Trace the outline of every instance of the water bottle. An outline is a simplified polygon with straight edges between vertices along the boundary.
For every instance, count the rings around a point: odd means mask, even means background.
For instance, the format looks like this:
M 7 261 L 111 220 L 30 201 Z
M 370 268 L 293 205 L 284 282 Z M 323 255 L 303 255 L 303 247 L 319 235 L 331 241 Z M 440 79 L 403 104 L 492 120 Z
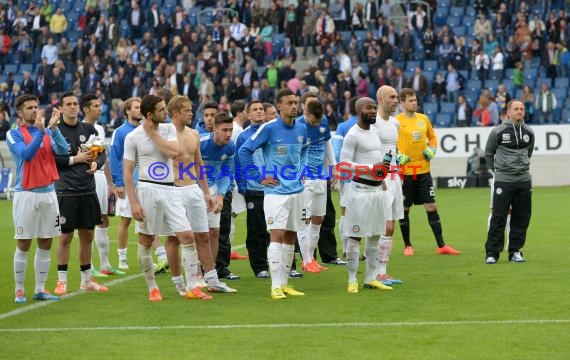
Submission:
M 107 215 L 111 217 L 115 216 L 116 210 L 116 197 L 114 194 L 110 194 L 108 197 L 108 208 Z
M 389 170 L 391 162 L 393 157 L 392 152 L 392 150 L 389 151 L 389 152 L 385 154 L 383 159 L 383 163 Z

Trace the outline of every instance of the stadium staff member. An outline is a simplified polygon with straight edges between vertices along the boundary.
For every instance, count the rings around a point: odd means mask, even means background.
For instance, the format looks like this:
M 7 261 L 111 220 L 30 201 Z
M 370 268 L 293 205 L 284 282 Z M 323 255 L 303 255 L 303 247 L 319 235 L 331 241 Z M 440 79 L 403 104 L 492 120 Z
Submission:
M 401 172 L 404 178 L 403 188 L 404 202 L 404 218 L 400 220 L 400 227 L 405 245 L 404 256 L 410 256 L 414 255 L 410 237 L 409 210 L 413 204 L 423 204 L 426 210 L 429 224 L 435 237 L 438 246 L 437 254 L 457 255 L 461 253 L 445 243 L 442 233 L 442 228 L 438 212 L 430 169 L 430 161 L 435 157 L 437 142 L 437 138 L 429 118 L 425 115 L 417 112 L 417 99 L 415 91 L 409 88 L 403 88 L 400 92 L 400 101 L 403 107 L 403 112 L 395 117 L 400 122 L 398 137 L 398 160 L 402 167 Z
M 492 129 L 487 142 L 485 152 L 486 161 L 490 169 L 495 172 L 493 200 L 493 211 L 485 247 L 487 264 L 495 264 L 504 245 L 504 231 L 509 210 L 512 207 L 508 249 L 510 262 L 525 262 L 521 250 L 525 244 L 527 230 L 531 216 L 531 199 L 532 189 L 531 176 L 529 172 L 530 162 L 534 146 L 534 133 L 523 121 L 525 115 L 524 104 L 518 100 L 511 100 L 507 106 L 507 117 L 502 124 Z

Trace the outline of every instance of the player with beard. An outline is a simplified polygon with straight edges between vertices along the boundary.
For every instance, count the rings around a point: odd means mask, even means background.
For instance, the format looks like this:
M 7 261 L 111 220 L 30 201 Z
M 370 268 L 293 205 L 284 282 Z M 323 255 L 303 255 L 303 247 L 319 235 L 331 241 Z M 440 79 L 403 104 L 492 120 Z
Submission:
M 391 194 L 387 192 L 385 183 L 380 179 L 384 174 L 377 171 L 382 165 L 383 156 L 381 144 L 375 130 L 371 127 L 376 121 L 376 106 L 374 100 L 364 96 L 356 102 L 357 124 L 350 129 L 344 138 L 340 159 L 339 170 L 343 173 L 349 170 L 352 177 L 345 199 L 345 225 L 343 229 L 343 235 L 349 237 L 346 248 L 346 256 L 348 272 L 348 284 L 347 293 L 358 293 L 357 273 L 358 269 L 360 242 L 362 238 L 366 238 L 365 250 L 366 262 L 366 270 L 364 288 L 389 290 L 393 289 L 376 280 L 377 274 L 379 238 L 385 232 L 386 218 L 388 206 L 391 202 Z

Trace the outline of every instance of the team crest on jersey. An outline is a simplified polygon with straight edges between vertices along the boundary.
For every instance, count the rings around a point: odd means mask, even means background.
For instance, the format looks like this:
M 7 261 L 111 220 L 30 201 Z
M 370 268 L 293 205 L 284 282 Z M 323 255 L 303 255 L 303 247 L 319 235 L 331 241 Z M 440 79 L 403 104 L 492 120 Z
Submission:
M 221 159 L 223 161 L 224 161 L 228 158 L 227 154 L 222 154 Z
M 17 227 L 16 232 L 18 234 L 22 234 L 23 232 L 23 227 Z
M 305 137 L 301 136 L 298 136 L 298 141 L 299 143 L 303 143 L 303 138 Z
M 502 188 L 498 187 L 495 191 L 497 195 L 501 195 L 503 191 Z
M 417 126 L 418 124 L 418 127 L 422 128 L 426 126 L 427 125 L 423 122 L 425 121 L 419 120 Z
M 252 210 L 254 207 L 254 203 L 252 202 L 248 202 L 247 205 L 247 209 Z
M 528 143 L 530 139 L 528 135 L 526 134 L 524 134 L 523 137 L 523 141 L 526 143 Z
M 60 223 L 61 225 L 66 224 L 66 217 L 60 215 Z
M 268 217 L 267 220 L 267 224 L 273 224 L 273 218 L 272 217 Z
M 354 225 L 352 228 L 352 230 L 354 233 L 358 233 L 360 231 L 360 227 L 358 225 Z
M 326 129 L 324 127 L 320 127 L 319 131 L 321 132 L 319 133 L 325 133 Z
M 81 143 L 84 143 L 86 141 L 86 137 L 84 135 L 80 135 L 79 139 Z

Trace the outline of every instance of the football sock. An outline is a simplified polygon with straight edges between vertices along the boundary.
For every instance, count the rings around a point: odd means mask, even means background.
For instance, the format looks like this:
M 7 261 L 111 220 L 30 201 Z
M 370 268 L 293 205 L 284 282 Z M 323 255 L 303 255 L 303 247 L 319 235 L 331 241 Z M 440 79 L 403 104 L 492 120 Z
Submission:
M 378 262 L 378 254 L 379 240 L 379 236 L 372 236 L 366 240 L 365 247 L 366 264 L 366 268 L 365 281 L 369 282 L 376 279 Z
M 118 249 L 118 254 L 119 260 L 123 260 L 126 261 L 127 259 L 127 248 L 123 248 L 125 249 Z
M 80 265 L 81 281 L 81 285 L 86 285 L 90 283 L 91 279 L 91 270 L 92 266 L 89 262 L 89 264 L 86 264 Z
M 45 285 L 49 271 L 50 263 L 51 260 L 50 255 L 50 250 L 46 250 L 37 248 L 35 255 L 34 261 L 35 275 L 35 293 L 43 292 L 45 289 Z
M 151 249 L 147 248 L 140 244 L 138 244 L 138 254 L 139 262 L 149 289 L 150 290 L 158 287 L 155 280 L 154 270 L 154 266 L 151 254 Z
M 446 245 L 443 239 L 442 232 L 442 228 L 439 215 L 438 214 L 437 210 L 435 211 L 429 211 L 427 212 L 428 222 L 436 239 L 437 245 L 440 248 Z
M 63 282 L 67 285 L 67 276 L 68 264 L 64 264 L 60 265 L 58 263 L 57 267 L 58 271 L 58 281 L 62 281 Z
M 95 232 L 94 236 L 100 259 L 100 268 L 110 268 L 109 257 L 109 239 L 108 228 L 95 227 Z
M 188 289 L 194 289 L 196 286 L 196 278 L 198 259 L 196 248 L 194 244 L 189 244 L 187 245 L 182 245 L 181 248 L 182 266 L 185 272 L 186 280 Z
M 387 266 L 392 249 L 393 241 L 391 236 L 381 235 L 380 239 L 378 251 L 378 260 L 379 260 L 378 264 L 377 275 L 382 275 L 386 274 Z
M 282 248 L 281 250 L 283 266 L 283 272 L 281 275 L 281 287 L 288 285 L 288 276 L 290 272 L 294 256 L 295 245 L 281 244 Z
M 276 242 L 271 242 L 268 247 L 268 255 L 267 255 L 271 277 L 272 285 L 272 289 L 280 287 L 280 283 L 282 268 L 281 263 L 282 259 L 281 252 L 281 244 Z
M 156 255 L 159 261 L 166 263 L 168 262 L 167 260 L 166 251 L 164 246 L 159 246 L 155 251 L 155 255 Z
M 24 287 L 26 271 L 27 267 L 27 260 L 28 252 L 21 251 L 19 248 L 16 248 L 14 255 L 14 269 L 15 287 L 15 291 L 21 290 L 24 291 Z
M 348 273 L 348 281 L 351 282 L 357 281 L 357 276 L 359 257 L 360 241 L 355 240 L 351 238 L 348 238 L 346 252 L 346 257 Z
M 404 213 L 404 218 L 399 220 L 399 223 L 401 231 L 405 246 L 412 246 L 410 238 L 410 229 L 409 214 L 409 210 L 405 210 Z
M 348 237 L 343 235 L 344 227 L 344 217 L 345 216 L 341 215 L 339 223 L 339 231 L 342 243 L 342 248 L 343 254 L 345 254 L 348 240 Z
M 308 234 L 310 241 L 310 253 L 312 258 L 314 257 L 315 251 L 318 245 L 320 234 L 321 225 L 314 224 L 310 223 L 308 229 Z
M 310 239 L 308 234 L 306 230 L 302 230 L 297 232 L 297 237 L 301 254 L 302 255 L 303 265 L 307 265 L 312 261 L 313 255 L 309 248 L 311 248 Z

